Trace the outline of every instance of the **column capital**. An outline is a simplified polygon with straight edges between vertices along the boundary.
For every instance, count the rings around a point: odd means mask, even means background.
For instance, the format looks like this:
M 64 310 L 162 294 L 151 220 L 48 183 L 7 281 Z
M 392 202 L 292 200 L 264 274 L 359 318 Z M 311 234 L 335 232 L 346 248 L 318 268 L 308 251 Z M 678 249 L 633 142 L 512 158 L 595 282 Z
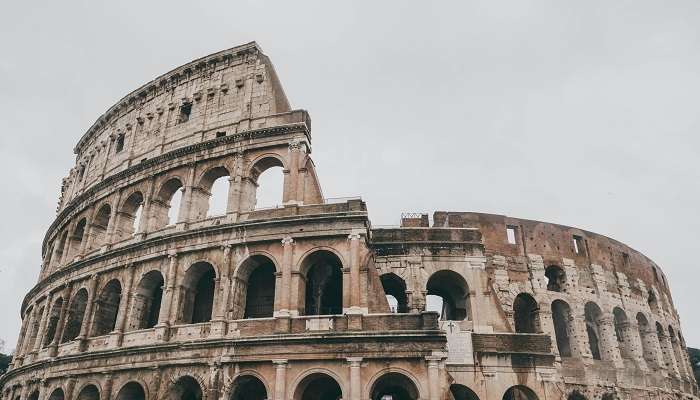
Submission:
M 286 359 L 273 359 L 272 362 L 275 366 L 275 368 L 286 368 L 288 364 L 288 360 Z
M 178 254 L 177 251 L 172 250 L 167 252 L 167 257 L 171 259 L 176 258 L 177 258 Z
M 281 242 L 283 246 L 289 245 L 293 245 L 294 244 L 294 240 L 292 237 L 288 236 L 284 238 L 283 238 Z
M 346 359 L 348 363 L 349 363 L 351 368 L 355 367 L 359 368 L 363 359 L 362 357 L 349 357 L 347 358 Z

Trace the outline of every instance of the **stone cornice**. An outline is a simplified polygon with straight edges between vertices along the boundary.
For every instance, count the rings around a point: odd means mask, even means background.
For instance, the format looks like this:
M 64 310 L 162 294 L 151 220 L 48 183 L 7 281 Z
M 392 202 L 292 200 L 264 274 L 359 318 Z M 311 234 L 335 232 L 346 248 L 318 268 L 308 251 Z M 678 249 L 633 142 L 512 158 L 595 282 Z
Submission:
M 62 209 L 48 229 L 42 243 L 42 254 L 45 254 L 48 241 L 51 235 L 66 217 L 77 208 L 77 206 L 103 189 L 112 185 L 116 182 L 157 165 L 187 155 L 201 151 L 211 149 L 223 144 L 239 142 L 262 137 L 280 135 L 298 131 L 302 131 L 308 136 L 310 132 L 307 122 L 301 122 L 244 131 L 179 148 L 131 166 L 104 179 L 86 190 L 74 198 Z
M 159 85 L 172 79 L 188 71 L 195 70 L 200 70 L 205 66 L 223 61 L 230 60 L 240 55 L 262 53 L 262 51 L 255 41 L 211 54 L 207 56 L 196 59 L 161 75 L 128 94 L 121 99 L 111 107 L 101 116 L 96 121 L 79 140 L 74 149 L 74 154 L 79 154 L 82 148 L 92 137 L 95 133 L 105 126 L 109 124 L 112 118 L 122 107 L 127 106 L 140 98 L 146 97 L 149 91 L 153 90 Z

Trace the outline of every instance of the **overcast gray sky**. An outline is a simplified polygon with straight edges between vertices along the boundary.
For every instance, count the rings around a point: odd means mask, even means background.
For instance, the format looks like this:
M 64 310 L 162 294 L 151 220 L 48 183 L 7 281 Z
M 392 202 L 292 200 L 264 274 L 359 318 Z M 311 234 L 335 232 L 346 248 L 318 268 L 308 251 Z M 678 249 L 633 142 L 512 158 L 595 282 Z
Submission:
M 396 224 L 402 211 L 481 211 L 567 224 L 609 235 L 636 248 L 655 260 L 668 275 L 688 345 L 700 346 L 700 316 L 697 311 L 699 284 L 700 198 L 698 156 L 700 152 L 700 1 L 529 1 L 389 2 L 295 2 L 63 1 L 7 2 L 0 13 L 0 179 L 2 183 L 0 237 L 0 337 L 13 349 L 19 329 L 19 307 L 23 296 L 37 280 L 43 234 L 54 217 L 61 179 L 74 164 L 72 148 L 84 131 L 110 106 L 133 89 L 172 68 L 215 51 L 256 40 L 273 61 L 293 107 L 309 109 L 313 120 L 313 154 L 326 197 L 361 195 L 367 201 L 373 224 Z

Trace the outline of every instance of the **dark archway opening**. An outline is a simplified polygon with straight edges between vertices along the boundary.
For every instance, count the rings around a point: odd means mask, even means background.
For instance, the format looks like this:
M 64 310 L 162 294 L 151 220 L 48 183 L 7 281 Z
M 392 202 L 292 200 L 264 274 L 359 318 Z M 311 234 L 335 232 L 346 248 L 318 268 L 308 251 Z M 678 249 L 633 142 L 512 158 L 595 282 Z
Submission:
M 479 397 L 469 388 L 463 385 L 457 384 L 451 384 L 450 387 L 450 393 L 452 397 L 452 400 L 479 400 Z
M 254 376 L 246 375 L 238 377 L 234 382 L 230 400 L 264 400 L 268 399 L 267 391 L 265 386 L 261 380 Z
M 305 274 L 306 279 L 305 286 L 305 302 L 304 315 L 329 315 L 342 313 L 343 299 L 343 279 L 342 264 L 337 256 L 329 251 L 321 250 L 309 255 L 302 264 L 302 270 Z
M 178 379 L 170 388 L 168 392 L 168 399 L 173 400 L 202 400 L 202 390 L 198 382 L 193 378 L 189 376 L 185 376 Z
M 153 328 L 158 322 L 160 311 L 163 292 L 164 279 L 160 271 L 154 270 L 143 275 L 141 280 L 136 288 L 133 304 L 132 315 L 134 319 L 131 325 L 130 329 L 146 329 Z
M 92 329 L 92 336 L 99 336 L 107 334 L 111 332 L 115 329 L 118 311 L 121 299 L 122 290 L 121 285 L 118 280 L 115 279 L 106 284 L 97 300 L 96 309 Z
M 191 266 L 187 272 L 184 281 L 184 288 L 185 295 L 182 319 L 183 323 L 199 323 L 211 321 L 212 315 L 215 286 L 215 270 L 211 264 L 204 262 L 199 262 Z
M 59 298 L 54 301 L 49 313 L 49 317 L 43 344 L 45 347 L 51 344 L 54 338 L 57 333 L 57 329 L 60 316 L 61 310 L 63 306 L 63 298 Z
M 99 400 L 100 396 L 98 388 L 94 385 L 88 385 L 81 389 L 81 390 L 77 398 L 77 400 Z
M 342 397 L 342 391 L 338 383 L 331 377 L 325 374 L 320 373 L 316 373 L 308 376 L 302 380 L 296 390 L 296 395 L 294 396 L 294 400 L 340 400 Z
M 518 333 L 536 333 L 540 331 L 539 316 L 539 309 L 537 303 L 533 297 L 526 293 L 520 293 L 515 299 L 513 304 L 515 332 Z
M 520 385 L 509 388 L 503 396 L 503 400 L 538 400 L 538 398 L 532 390 L 525 386 Z
M 442 299 L 441 316 L 441 320 L 448 320 L 461 321 L 469 318 L 469 289 L 466 281 L 461 275 L 453 271 L 447 270 L 442 270 L 434 273 L 429 279 L 426 286 L 428 296 L 437 296 Z M 426 307 L 429 306 L 426 300 Z
M 561 300 L 555 300 L 552 304 L 552 316 L 558 350 L 561 357 L 572 357 L 570 334 L 571 311 L 569 305 L 565 302 Z
M 53 391 L 48 398 L 48 400 L 64 400 L 65 398 L 64 392 L 62 389 L 58 388 Z
M 129 382 L 122 387 L 119 391 L 116 397 L 116 400 L 145 400 L 145 392 L 143 388 L 139 383 L 135 382 Z
M 396 302 L 395 309 L 393 304 L 390 303 L 391 312 L 404 313 L 408 313 L 408 297 L 406 291 L 406 285 L 404 280 L 394 273 L 388 273 L 388 274 L 381 275 L 380 280 L 388 300 L 391 295 Z
M 244 318 L 263 318 L 272 317 L 274 312 L 274 303 L 276 278 L 275 274 L 276 270 L 274 265 L 270 260 L 265 257 L 261 257 L 257 260 L 261 263 L 255 267 L 249 275 L 247 285 Z
M 585 318 L 586 328 L 589 344 L 589 349 L 594 360 L 601 360 L 601 351 L 599 339 L 600 337 L 600 330 L 599 321 L 602 316 L 602 313 L 600 309 L 596 304 L 590 302 L 585 305 Z
M 62 342 L 67 342 L 76 339 L 80 333 L 88 300 L 88 293 L 85 288 L 81 288 L 71 300 L 68 311 Z
M 563 292 L 566 284 L 566 279 L 564 271 L 562 268 L 556 265 L 550 265 L 545 271 L 545 275 L 547 279 L 547 291 Z
M 392 372 L 381 376 L 374 384 L 371 393 L 371 400 L 417 400 L 419 397 L 418 391 L 414 383 L 409 378 L 402 374 Z

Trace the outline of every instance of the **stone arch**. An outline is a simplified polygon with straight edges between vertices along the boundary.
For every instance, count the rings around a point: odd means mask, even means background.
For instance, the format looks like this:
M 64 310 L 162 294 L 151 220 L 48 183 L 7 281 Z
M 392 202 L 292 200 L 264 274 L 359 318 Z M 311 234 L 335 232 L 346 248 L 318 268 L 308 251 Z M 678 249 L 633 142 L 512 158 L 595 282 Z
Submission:
M 391 370 L 381 372 L 373 377 L 369 392 L 368 398 L 372 400 L 383 400 L 388 394 L 392 400 L 417 400 L 421 398 L 419 390 L 414 378 L 401 371 Z
M 241 262 L 236 269 L 235 278 L 234 318 L 265 318 L 272 317 L 274 310 L 276 278 L 277 268 L 274 260 L 266 255 L 260 254 L 253 254 Z
M 602 395 L 601 400 L 617 400 L 617 397 L 615 393 L 609 392 Z
M 200 177 L 196 186 L 197 190 L 193 195 L 194 219 L 202 219 L 211 216 L 225 214 L 227 210 L 230 174 L 229 169 L 222 165 L 218 165 L 207 169 Z M 222 182 L 221 190 L 212 191 L 215 185 L 219 185 Z
M 520 293 L 515 298 L 513 304 L 514 328 L 516 333 L 536 333 L 540 332 L 539 308 L 535 299 L 529 293 Z
M 43 344 L 45 347 L 51 344 L 54 338 L 57 333 L 58 324 L 60 317 L 61 310 L 63 306 L 64 299 L 61 297 L 55 299 L 52 305 L 48 315 L 48 322 L 46 327 L 46 331 Z
M 109 203 L 105 203 L 100 206 L 94 218 L 91 228 L 91 247 L 96 248 L 100 247 L 106 243 L 107 238 L 107 234 L 112 212 L 112 208 Z
M 30 351 L 33 349 L 36 344 L 42 317 L 44 313 L 45 307 L 48 305 L 44 305 L 40 307 L 38 305 L 34 307 L 37 308 L 31 329 L 29 333 L 29 338 L 28 344 L 26 348 Z
M 69 304 L 63 336 L 62 343 L 74 340 L 79 336 L 82 326 L 89 297 L 87 289 L 81 287 L 71 299 Z
M 184 188 L 183 181 L 179 176 L 172 176 L 162 183 L 150 205 L 151 213 L 152 228 L 157 229 L 180 222 L 185 219 L 185 215 L 180 215 L 180 206 Z M 173 206 L 178 209 L 174 209 Z
M 561 357 L 572 357 L 571 337 L 575 335 L 574 334 L 571 322 L 572 322 L 573 318 L 570 307 L 565 301 L 558 299 L 554 301 L 553 300 L 551 308 L 556 341 L 558 350 Z
M 533 390 L 526 386 L 522 385 L 517 385 L 510 388 L 505 392 L 503 396 L 503 400 L 539 400 L 538 397 Z
M 27 400 L 39 400 L 39 391 L 40 390 L 36 389 L 30 393 L 27 398 Z
M 78 393 L 76 400 L 100 400 L 100 391 L 98 387 L 94 384 L 87 384 L 82 387 Z
M 387 297 L 391 296 L 396 300 L 395 308 L 390 309 L 393 312 L 402 313 L 406 313 L 409 311 L 408 306 L 408 297 L 406 291 L 406 282 L 400 277 L 393 273 L 381 274 L 380 278 L 382 286 Z M 393 307 L 390 302 L 390 308 Z
M 115 329 L 117 317 L 122 295 L 122 287 L 120 281 L 115 278 L 109 281 L 102 289 L 96 301 L 96 308 L 93 319 L 92 330 L 92 336 L 99 336 L 107 334 L 111 332 Z
M 63 400 L 65 399 L 65 395 L 64 390 L 60 387 L 58 387 L 53 390 L 47 399 L 48 400 Z
M 119 214 L 116 223 L 115 236 L 117 241 L 125 240 L 130 238 L 138 231 L 138 227 L 142 216 L 144 197 L 141 191 L 136 190 L 129 194 L 123 202 L 119 210 Z
M 615 335 L 622 358 L 632 359 L 633 355 L 632 344 L 630 339 L 628 318 L 624 310 L 619 307 L 615 307 L 613 310 L 613 318 Z
M 441 319 L 448 320 L 463 320 L 471 318 L 469 299 L 469 287 L 467 282 L 462 275 L 451 270 L 438 270 L 431 275 L 426 284 L 427 296 L 437 296 L 442 299 L 441 314 Z M 428 306 L 428 299 L 426 299 L 426 306 Z
M 147 400 L 146 386 L 139 382 L 133 380 L 126 383 L 120 387 L 114 400 Z
M 304 299 L 304 303 L 300 306 L 304 315 L 320 315 L 341 314 L 343 307 L 343 265 L 341 260 L 334 251 L 316 249 L 312 253 L 307 253 L 300 263 L 301 280 L 299 290 L 299 298 Z
M 249 167 L 246 172 L 246 178 L 243 182 L 241 202 L 241 211 L 250 211 L 256 208 L 260 195 L 259 179 L 262 174 L 273 168 L 280 168 L 284 171 L 288 170 L 284 158 L 277 154 L 273 153 L 266 153 L 257 157 L 249 163 Z M 281 198 L 278 203 L 280 204 L 285 200 Z
M 68 262 L 70 262 L 73 258 L 76 255 L 80 252 L 82 243 L 86 236 L 87 220 L 84 216 L 78 221 L 73 230 L 72 234 L 69 238 L 70 242 L 69 247 L 69 255 Z
M 545 272 L 545 276 L 547 280 L 547 291 L 561 292 L 565 291 L 566 283 L 566 275 L 564 269 L 557 265 L 551 265 L 546 268 Z
M 177 379 L 174 383 L 171 384 L 167 391 L 166 398 L 170 400 L 201 400 L 204 396 L 205 387 L 194 377 L 187 375 L 183 375 Z
M 216 270 L 212 264 L 208 262 L 200 261 L 194 263 L 187 269 L 182 283 L 183 289 L 183 297 L 180 322 L 187 323 L 196 323 L 207 322 L 211 320 L 213 311 L 215 290 Z
M 602 347 L 602 333 L 600 320 L 603 316 L 602 312 L 599 306 L 593 302 L 586 303 L 584 308 L 585 318 L 585 322 L 588 339 L 589 349 L 594 360 L 603 360 L 602 356 L 604 353 Z
M 144 273 L 135 288 L 132 302 L 131 319 L 129 330 L 146 329 L 153 328 L 158 322 L 161 306 L 164 283 L 164 279 L 162 273 L 156 269 Z
M 647 302 L 649 306 L 649 307 L 653 313 L 658 314 L 659 312 L 658 300 L 656 295 L 654 291 L 651 289 L 648 290 L 647 298 Z
M 66 241 L 68 240 L 68 230 L 66 229 L 61 233 L 59 234 L 58 238 L 59 238 L 54 250 L 54 255 L 52 258 L 56 266 L 61 263 L 63 258 Z
M 451 396 L 451 400 L 480 400 L 477 394 L 467 386 L 459 384 L 453 384 L 448 388 Z
M 240 372 L 232 381 L 228 393 L 229 393 L 228 400 L 265 400 L 272 397 L 272 393 L 269 388 L 269 386 L 263 378 L 258 373 L 244 372 Z
M 642 351 L 644 359 L 648 362 L 655 364 L 659 363 L 658 362 L 655 355 L 654 344 L 654 338 L 653 331 L 646 316 L 642 312 L 638 312 L 636 316 L 638 331 L 642 346 Z
M 330 371 L 325 369 L 313 369 L 306 372 L 301 376 L 297 378 L 293 386 L 294 390 L 292 400 L 340 400 L 346 398 L 344 389 L 338 376 Z

